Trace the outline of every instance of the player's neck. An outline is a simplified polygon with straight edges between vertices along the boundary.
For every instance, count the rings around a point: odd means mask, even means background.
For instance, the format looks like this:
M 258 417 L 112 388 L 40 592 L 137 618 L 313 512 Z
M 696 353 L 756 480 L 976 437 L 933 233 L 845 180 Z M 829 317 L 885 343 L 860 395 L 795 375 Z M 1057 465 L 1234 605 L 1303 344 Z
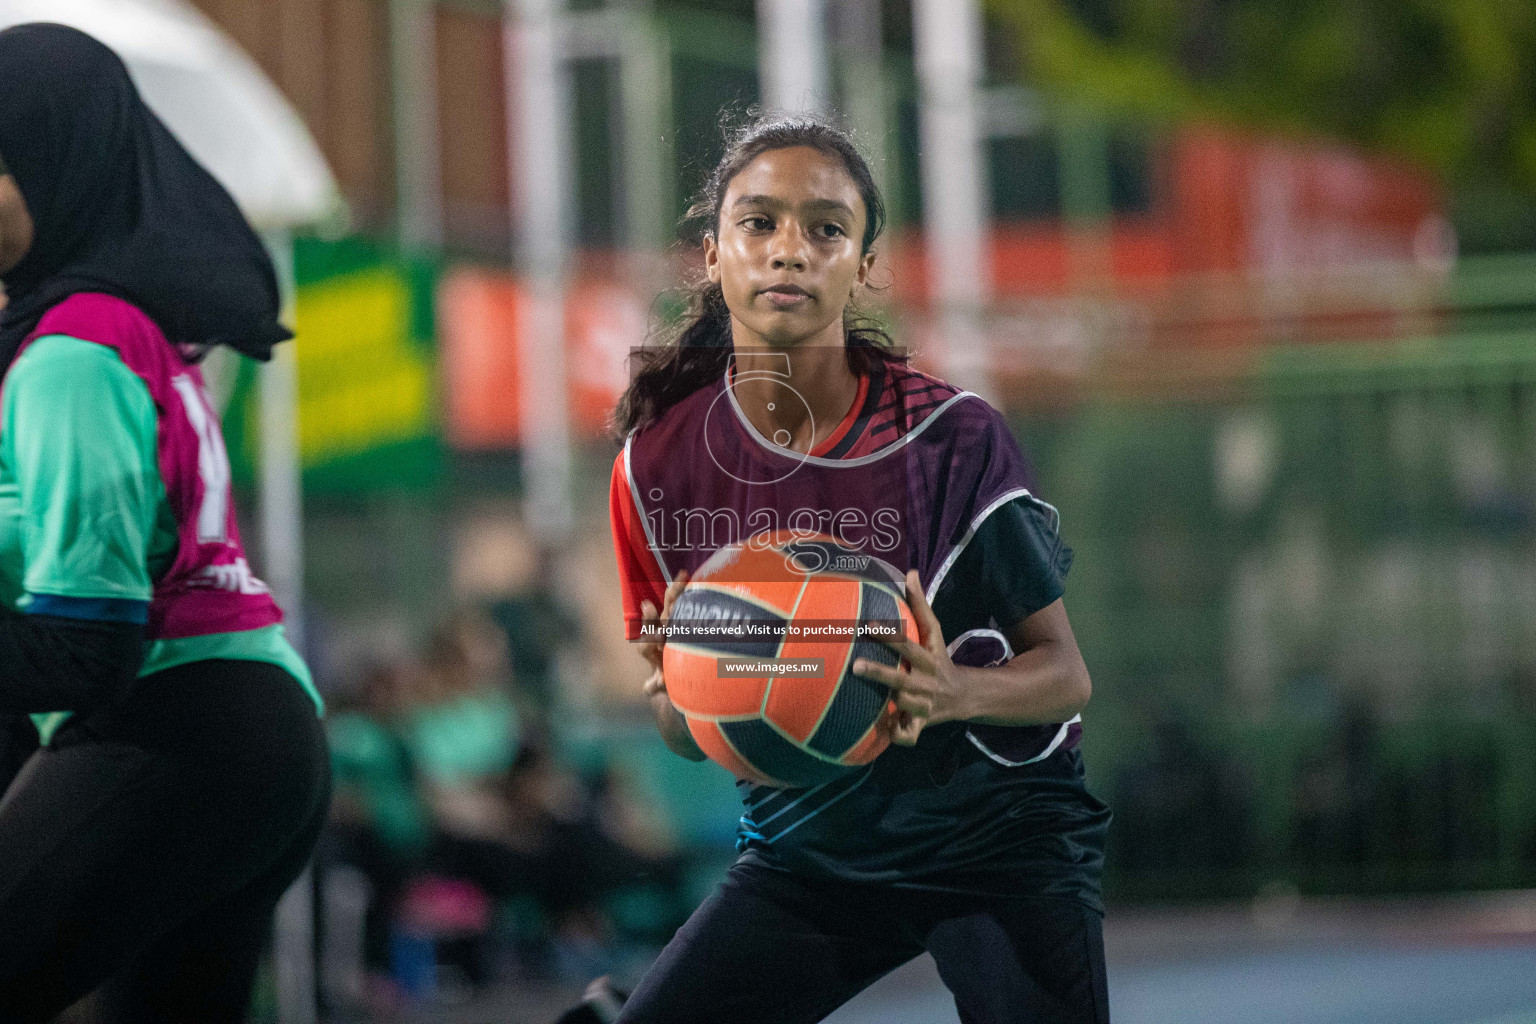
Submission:
M 775 347 L 735 332 L 735 396 L 748 420 L 764 436 L 780 446 L 807 453 L 837 429 L 857 396 L 859 381 L 848 365 L 842 328 L 840 321 L 829 338 L 813 337 L 787 348 Z

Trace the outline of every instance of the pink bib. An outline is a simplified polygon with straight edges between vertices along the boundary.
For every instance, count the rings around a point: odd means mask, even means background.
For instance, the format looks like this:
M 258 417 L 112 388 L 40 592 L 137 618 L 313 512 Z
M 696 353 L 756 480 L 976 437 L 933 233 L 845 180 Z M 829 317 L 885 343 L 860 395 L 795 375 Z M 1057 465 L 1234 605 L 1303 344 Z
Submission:
M 265 585 L 251 573 L 241 543 L 232 499 L 230 466 L 217 415 L 208 398 L 199 367 L 185 363 L 153 321 L 131 303 L 103 293 L 76 293 L 45 314 L 22 347 L 43 336 L 61 334 L 111 347 L 147 386 L 158 412 L 157 447 L 159 471 L 179 534 L 175 560 L 154 585 L 146 630 L 150 639 L 179 638 L 262 628 L 282 621 L 282 614 Z

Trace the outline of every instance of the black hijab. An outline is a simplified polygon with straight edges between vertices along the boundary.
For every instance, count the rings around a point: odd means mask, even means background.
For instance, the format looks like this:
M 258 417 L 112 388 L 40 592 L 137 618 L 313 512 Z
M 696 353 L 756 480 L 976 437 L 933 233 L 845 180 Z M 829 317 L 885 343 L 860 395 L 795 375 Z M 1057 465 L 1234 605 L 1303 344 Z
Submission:
M 268 360 L 273 345 L 292 336 L 278 321 L 280 301 L 272 260 L 226 190 L 186 151 L 142 101 L 122 61 L 109 48 L 80 31 L 57 24 L 35 23 L 0 30 L 0 158 L 14 177 L 34 224 L 34 241 L 27 255 L 3 277 L 8 301 L 0 320 L 0 372 L 5 368 L 44 313 L 73 293 L 91 291 L 114 294 L 144 310 L 173 343 L 192 345 L 226 344 L 255 359 Z

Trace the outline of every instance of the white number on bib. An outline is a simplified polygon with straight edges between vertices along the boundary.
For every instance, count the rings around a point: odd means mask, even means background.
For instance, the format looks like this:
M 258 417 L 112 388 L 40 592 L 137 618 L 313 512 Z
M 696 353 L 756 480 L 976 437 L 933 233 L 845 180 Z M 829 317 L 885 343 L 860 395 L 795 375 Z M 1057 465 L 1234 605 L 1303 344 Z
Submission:
M 198 465 L 203 491 L 197 518 L 197 533 L 199 543 L 226 542 L 227 538 L 228 503 L 231 474 L 229 460 L 216 415 L 204 390 L 189 374 L 173 376 L 172 383 L 181 398 L 189 421 L 198 437 Z

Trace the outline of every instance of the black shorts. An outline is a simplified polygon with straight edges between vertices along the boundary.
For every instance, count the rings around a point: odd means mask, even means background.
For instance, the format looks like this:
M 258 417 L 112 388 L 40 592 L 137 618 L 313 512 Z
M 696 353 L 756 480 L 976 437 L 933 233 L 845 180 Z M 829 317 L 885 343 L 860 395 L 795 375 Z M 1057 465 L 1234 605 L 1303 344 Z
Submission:
M 807 880 L 756 865 L 737 862 L 719 888 L 679 930 L 625 1004 L 620 1024 L 809 1024 L 823 1019 L 875 980 L 925 951 L 931 954 L 965 1024 L 1107 1024 L 1109 1019 L 1101 916 L 1083 902 L 1069 898 L 983 895 Z
M 244 1021 L 257 963 L 277 900 L 306 864 L 324 820 L 329 799 L 329 766 L 324 734 L 310 698 L 291 675 L 275 665 L 255 661 L 203 660 L 143 677 L 125 702 L 83 720 L 68 720 L 48 748 L 33 754 L 0 801 L 0 1023 L 44 1021 L 95 989 L 95 1020 L 214 1023 Z

